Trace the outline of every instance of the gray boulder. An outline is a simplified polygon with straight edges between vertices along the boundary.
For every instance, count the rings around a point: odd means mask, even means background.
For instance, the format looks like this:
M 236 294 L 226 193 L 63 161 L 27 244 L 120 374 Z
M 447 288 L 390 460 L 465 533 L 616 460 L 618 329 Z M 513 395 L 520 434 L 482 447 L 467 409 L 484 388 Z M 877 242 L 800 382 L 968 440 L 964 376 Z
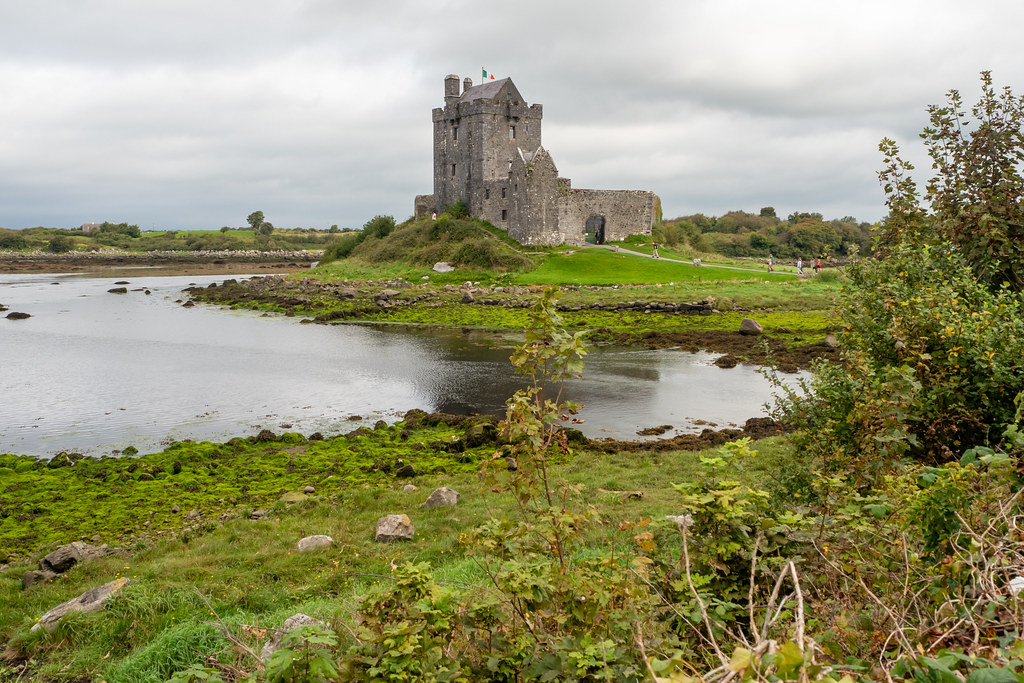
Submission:
M 393 514 L 380 518 L 377 524 L 375 538 L 376 542 L 386 542 L 409 541 L 414 537 L 415 532 L 413 524 L 410 518 L 405 514 Z
M 332 537 L 325 535 L 312 535 L 303 538 L 298 542 L 297 547 L 300 552 L 303 552 L 332 545 L 334 542 Z
M 440 487 L 432 492 L 426 501 L 420 505 L 421 509 L 427 509 L 439 507 L 456 506 L 460 498 L 460 493 L 447 487 Z
M 77 564 L 88 560 L 120 552 L 116 549 L 108 548 L 106 544 L 100 546 L 96 546 L 78 541 L 60 546 L 39 561 L 39 570 L 60 574 L 67 571 Z
M 755 336 L 759 336 L 763 331 L 762 326 L 756 321 L 750 318 L 744 318 L 741 322 L 739 330 L 740 334 Z
M 121 577 L 106 584 L 89 590 L 77 597 L 49 610 L 32 626 L 31 631 L 35 631 L 41 628 L 51 629 L 67 614 L 74 611 L 85 612 L 92 612 L 99 611 L 112 596 L 130 583 L 130 579 L 126 577 Z
M 454 271 L 456 269 L 448 262 L 436 262 L 433 267 L 433 271 L 440 273 L 445 273 Z
M 288 633 L 293 630 L 308 625 L 317 625 L 328 626 L 325 622 L 301 613 L 297 613 L 291 617 L 289 617 L 279 629 L 275 629 L 272 638 L 261 648 L 260 657 L 264 664 L 268 662 L 275 651 L 281 647 L 283 640 Z
M 59 576 L 59 575 L 53 572 L 44 570 L 31 570 L 25 572 L 22 577 L 22 588 L 26 589 L 34 585 L 47 582 Z
M 831 348 L 836 348 L 839 346 L 839 342 L 835 335 L 830 333 L 825 338 L 823 342 L 825 345 Z

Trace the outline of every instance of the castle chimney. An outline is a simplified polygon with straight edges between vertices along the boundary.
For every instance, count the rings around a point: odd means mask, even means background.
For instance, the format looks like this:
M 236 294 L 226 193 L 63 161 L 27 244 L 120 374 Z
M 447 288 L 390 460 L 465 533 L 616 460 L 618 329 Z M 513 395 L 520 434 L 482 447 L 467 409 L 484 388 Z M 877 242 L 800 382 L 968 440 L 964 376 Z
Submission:
M 463 94 L 469 89 L 473 86 L 473 82 L 471 78 L 466 77 L 463 82 Z
M 445 88 L 444 92 L 446 105 L 456 101 L 459 97 L 459 77 L 454 74 L 450 74 L 445 77 Z

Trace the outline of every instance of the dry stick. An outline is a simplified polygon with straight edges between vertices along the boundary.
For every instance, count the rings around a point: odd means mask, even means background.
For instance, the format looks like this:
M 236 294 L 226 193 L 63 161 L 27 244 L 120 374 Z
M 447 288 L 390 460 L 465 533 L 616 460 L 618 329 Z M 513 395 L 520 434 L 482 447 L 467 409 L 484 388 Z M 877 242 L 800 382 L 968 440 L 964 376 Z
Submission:
M 644 663 L 654 682 L 657 683 L 658 678 L 652 668 L 646 653 L 639 621 L 635 623 L 636 629 L 636 633 L 634 638 L 640 650 Z
M 698 603 L 704 622 L 708 637 L 713 647 L 723 666 L 727 665 L 729 660 L 721 650 L 715 638 L 706 606 L 695 587 L 691 575 L 688 549 L 687 524 L 680 524 L 679 526 L 683 540 L 683 548 L 685 563 L 686 578 L 689 586 Z
M 765 615 L 759 640 L 764 640 L 767 636 L 767 629 L 770 623 L 774 623 L 775 618 L 777 618 L 778 614 L 781 610 L 781 604 L 774 618 L 772 615 L 772 610 L 778 597 L 786 572 L 786 568 L 783 568 L 776 580 L 768 602 L 765 609 Z
M 797 612 L 796 633 L 797 643 L 802 654 L 805 651 L 804 634 L 805 623 L 804 618 L 804 606 L 803 597 L 795 564 L 790 560 L 788 565 L 797 599 Z
M 264 665 L 260 656 L 255 653 L 256 652 L 231 633 L 224 621 L 220 617 L 210 603 L 200 591 L 196 590 L 197 594 L 217 620 L 219 627 L 223 632 L 227 638 L 244 652 L 252 657 L 257 663 L 259 670 L 264 671 Z
M 749 624 L 750 631 L 754 640 L 755 647 L 760 641 L 756 625 L 754 601 L 756 562 L 759 544 L 764 535 L 763 532 L 759 532 L 756 537 L 752 552 L 751 559 L 750 582 L 748 594 Z

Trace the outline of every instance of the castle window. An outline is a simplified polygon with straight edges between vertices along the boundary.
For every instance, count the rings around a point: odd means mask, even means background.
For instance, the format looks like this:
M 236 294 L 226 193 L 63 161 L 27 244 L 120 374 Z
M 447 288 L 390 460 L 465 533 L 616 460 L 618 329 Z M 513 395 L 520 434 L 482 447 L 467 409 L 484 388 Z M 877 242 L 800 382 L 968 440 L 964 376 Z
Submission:
M 501 213 L 501 220 L 503 221 L 507 220 L 507 210 L 503 209 Z
M 454 177 L 455 177 L 456 173 L 456 164 L 451 164 L 451 176 Z
M 516 127 L 514 126 L 510 126 L 509 129 L 509 139 L 515 139 L 516 137 Z
M 458 140 L 458 127 L 456 126 L 457 127 L 453 127 L 453 138 L 454 140 Z
M 503 199 L 507 197 L 507 188 L 504 188 L 504 186 L 501 190 L 501 195 Z
M 485 189 L 485 199 L 490 199 L 490 191 L 489 189 Z

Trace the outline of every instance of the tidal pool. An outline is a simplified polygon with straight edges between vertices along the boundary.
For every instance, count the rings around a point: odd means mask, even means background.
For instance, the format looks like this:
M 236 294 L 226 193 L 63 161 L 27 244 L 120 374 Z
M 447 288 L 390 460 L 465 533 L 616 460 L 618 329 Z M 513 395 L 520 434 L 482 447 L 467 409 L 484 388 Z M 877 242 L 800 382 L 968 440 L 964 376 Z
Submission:
M 158 276 L 141 268 L 101 274 L 0 274 L 0 304 L 33 317 L 23 320 L 0 319 L 0 451 L 48 457 L 65 450 L 100 456 L 134 446 L 144 453 L 159 450 L 172 440 L 221 440 L 258 433 L 261 429 L 332 435 L 381 420 L 394 421 L 411 408 L 446 412 L 503 414 L 505 400 L 524 384 L 507 361 L 517 336 L 390 326 L 304 325 L 297 319 L 203 306 L 182 308 L 183 288 L 226 279 L 224 275 Z M 748 418 L 764 414 L 764 404 L 772 400 L 770 383 L 752 367 L 719 368 L 713 365 L 714 354 L 597 348 L 587 356 L 584 377 L 567 383 L 566 397 L 584 404 L 581 429 L 591 438 L 636 439 L 638 429 L 672 424 L 666 435 L 741 424 Z M 127 294 L 107 293 L 117 285 L 127 287 Z

